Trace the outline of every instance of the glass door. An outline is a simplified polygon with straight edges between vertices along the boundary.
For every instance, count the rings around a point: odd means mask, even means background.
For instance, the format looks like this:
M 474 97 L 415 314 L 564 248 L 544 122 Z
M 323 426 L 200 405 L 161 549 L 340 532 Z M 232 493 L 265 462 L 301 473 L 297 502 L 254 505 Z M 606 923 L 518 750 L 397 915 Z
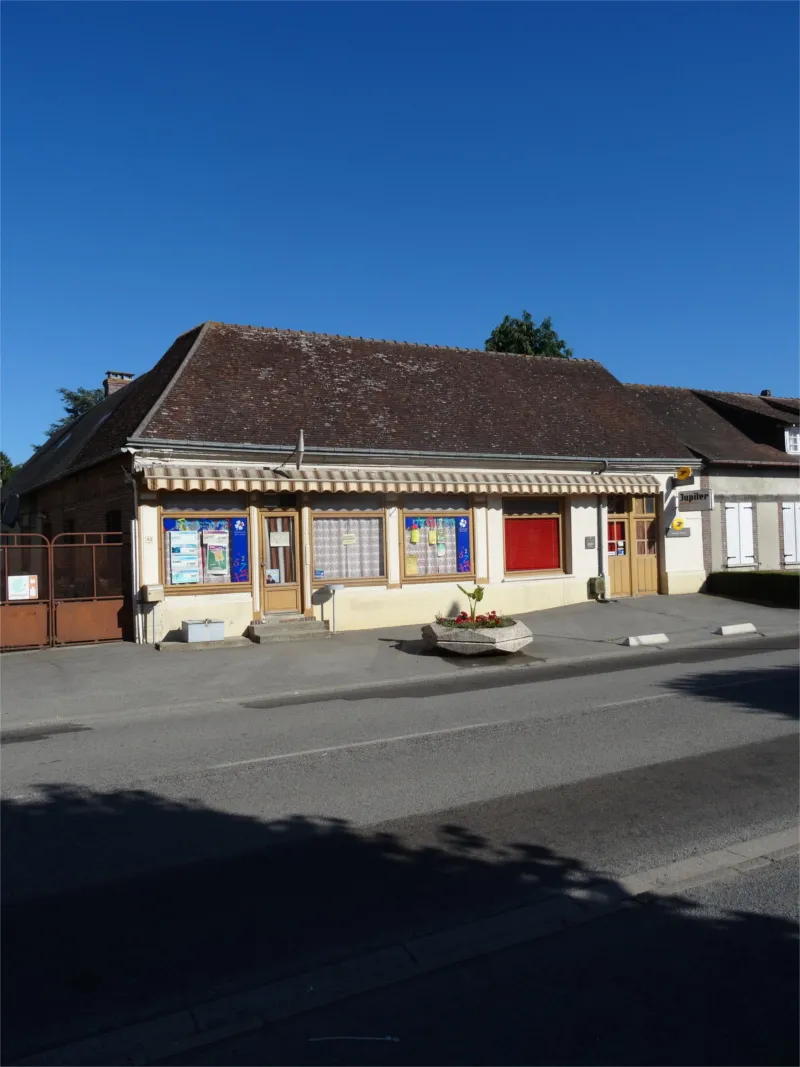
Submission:
M 296 512 L 263 513 L 262 522 L 262 610 L 264 614 L 279 612 L 299 612 L 301 608 L 301 595 L 298 565 L 298 516 Z

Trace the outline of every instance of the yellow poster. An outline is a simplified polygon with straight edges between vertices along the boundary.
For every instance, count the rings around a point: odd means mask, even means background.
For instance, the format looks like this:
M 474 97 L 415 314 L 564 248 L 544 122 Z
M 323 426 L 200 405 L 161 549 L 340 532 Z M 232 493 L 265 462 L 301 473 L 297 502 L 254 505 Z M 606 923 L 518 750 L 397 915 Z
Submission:
M 418 561 L 416 556 L 410 555 L 405 555 L 405 570 L 406 576 L 414 576 L 418 575 Z
M 428 531 L 428 541 L 429 545 L 435 545 L 437 542 L 437 533 L 436 529 L 432 527 Z
M 419 530 L 416 526 L 411 528 L 410 533 L 410 543 L 415 544 L 419 543 Z

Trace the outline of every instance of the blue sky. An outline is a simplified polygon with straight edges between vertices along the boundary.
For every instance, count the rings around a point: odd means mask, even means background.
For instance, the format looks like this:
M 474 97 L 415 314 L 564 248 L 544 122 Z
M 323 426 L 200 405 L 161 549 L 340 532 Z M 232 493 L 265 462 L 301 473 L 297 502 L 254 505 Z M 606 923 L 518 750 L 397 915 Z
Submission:
M 502 315 L 529 309 L 537 321 L 547 313 L 577 356 L 599 359 L 623 380 L 793 394 L 798 391 L 798 6 L 787 3 L 69 3 L 3 4 L 2 447 L 20 462 L 60 410 L 56 387 L 99 386 L 107 368 L 143 373 L 183 330 L 208 319 L 479 348 Z

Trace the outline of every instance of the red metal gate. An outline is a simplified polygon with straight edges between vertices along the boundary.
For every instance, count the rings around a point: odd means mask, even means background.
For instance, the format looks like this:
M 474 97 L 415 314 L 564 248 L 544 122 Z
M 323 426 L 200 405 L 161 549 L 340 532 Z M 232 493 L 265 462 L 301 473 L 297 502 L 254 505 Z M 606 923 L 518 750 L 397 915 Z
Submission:
M 50 611 L 51 545 L 47 538 L 39 534 L 3 533 L 0 537 L 0 649 L 48 647 L 51 643 Z
M 129 620 L 127 550 L 120 532 L 61 533 L 50 541 L 38 534 L 0 534 L 0 558 L 2 585 L 0 608 L 0 649 L 34 648 L 65 644 L 121 640 L 128 629 Z M 28 599 L 24 599 L 26 581 L 28 585 Z

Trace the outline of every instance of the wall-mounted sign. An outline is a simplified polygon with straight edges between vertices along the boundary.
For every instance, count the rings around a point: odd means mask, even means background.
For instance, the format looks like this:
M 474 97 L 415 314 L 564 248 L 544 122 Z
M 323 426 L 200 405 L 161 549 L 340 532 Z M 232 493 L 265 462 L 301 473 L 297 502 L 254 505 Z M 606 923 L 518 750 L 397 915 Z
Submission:
M 673 519 L 671 524 L 671 528 L 676 531 L 680 531 L 684 528 L 685 524 L 685 520 L 681 517 L 677 517 Z
M 589 550 L 596 549 L 596 536 L 586 536 L 585 539 L 585 549 Z
M 678 506 L 681 511 L 686 512 L 712 511 L 714 506 L 713 491 L 709 489 L 699 489 L 697 490 L 683 490 L 678 492 Z
M 692 477 L 692 469 L 688 466 L 682 466 L 677 469 L 675 476 L 676 480 L 681 481 L 686 481 Z
M 7 598 L 10 601 L 29 600 L 34 600 L 38 599 L 38 576 L 34 575 L 18 575 L 7 577 Z
M 291 531 L 287 530 L 285 531 L 272 531 L 269 535 L 269 541 L 270 547 L 291 547 Z

